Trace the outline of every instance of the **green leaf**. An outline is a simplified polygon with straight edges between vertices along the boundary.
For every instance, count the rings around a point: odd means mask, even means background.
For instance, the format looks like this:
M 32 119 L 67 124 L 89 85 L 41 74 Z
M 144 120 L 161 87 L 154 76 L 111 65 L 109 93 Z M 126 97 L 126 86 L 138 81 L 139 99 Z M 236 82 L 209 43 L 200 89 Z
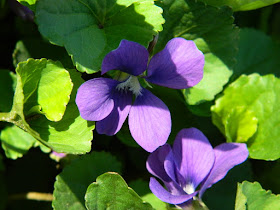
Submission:
M 86 0 L 81 1 L 67 0 L 41 0 L 37 2 L 36 11 L 36 17 L 40 32 L 53 43 L 60 46 L 64 46 L 69 54 L 72 58 L 78 70 L 82 72 L 93 73 L 99 70 L 103 59 L 106 54 L 117 47 L 122 39 L 125 39 L 137 42 L 145 46 L 153 39 L 153 35 L 162 30 L 162 24 L 165 22 L 161 15 L 162 9 L 154 5 L 153 1 L 149 0 Z
M 35 5 L 37 1 L 38 0 L 17 0 L 18 2 L 25 6 L 26 6 L 33 11 L 35 11 Z
M 22 157 L 34 144 L 36 140 L 36 139 L 26 132 L 19 128 L 15 126 L 10 126 L 12 127 L 7 127 L 1 131 L 1 135 L 0 137 L 3 150 L 4 149 L 6 157 L 13 159 L 16 159 Z
M 280 196 L 278 195 L 273 194 L 268 190 L 269 191 L 264 190 L 258 182 L 250 183 L 252 182 L 245 181 L 238 185 L 236 200 L 235 207 L 236 210 L 255 209 L 261 209 L 265 210 L 276 209 L 280 209 Z
M 40 138 L 42 138 L 50 146 L 57 152 L 69 153 L 74 154 L 82 154 L 90 151 L 91 147 L 92 134 L 91 130 L 95 129 L 94 128 L 94 122 L 88 122 L 80 117 L 79 112 L 76 105 L 74 101 L 68 104 L 65 114 L 60 122 L 52 122 L 46 119 L 45 117 L 37 115 L 36 117 L 32 118 L 28 122 L 31 128 L 35 131 L 40 134 Z
M 57 152 L 69 153 L 74 154 L 82 154 L 91 150 L 92 131 L 94 128 L 94 122 L 90 122 L 85 120 L 80 116 L 79 111 L 77 107 L 75 102 L 76 94 L 78 87 L 84 82 L 81 78 L 80 73 L 73 70 L 69 70 L 70 76 L 71 74 L 71 79 L 74 85 L 69 104 L 68 104 L 64 115 L 62 119 L 58 122 L 53 122 L 48 120 L 42 115 L 37 115 L 29 119 L 28 123 L 33 130 L 40 134 L 40 138 L 47 142 L 47 144 L 53 148 Z
M 141 209 L 145 210 L 152 209 L 151 205 L 142 201 L 142 200 L 137 193 L 127 186 L 125 181 L 119 174 L 110 172 L 100 175 L 97 179 L 95 183 L 90 184 L 87 190 L 85 198 L 86 202 L 86 206 L 88 210 L 103 209 Z
M 235 11 L 241 11 L 252 10 L 256 9 L 270 5 L 280 2 L 280 0 L 267 0 L 263 1 L 257 0 L 201 0 L 207 4 L 220 7 L 225 5 L 229 6 Z
M 0 96 L 1 94 L 0 101 L 0 111 L 5 112 L 7 112 L 11 110 L 13 102 L 13 97 L 14 91 L 13 86 L 16 82 L 14 80 L 14 73 L 8 70 L 4 70 L 0 69 Z
M 261 76 L 257 74 L 253 74 L 248 76 L 243 75 L 225 89 L 223 96 L 216 101 L 215 105 L 211 107 L 213 123 L 225 134 L 227 135 L 227 141 L 239 141 L 246 142 L 250 153 L 250 158 L 269 160 L 274 160 L 280 158 L 280 130 L 275 128 L 280 122 L 278 113 L 280 108 L 280 98 L 279 94 L 280 88 L 280 80 L 273 75 Z
M 225 125 L 225 133 L 228 142 L 232 142 L 233 141 L 237 142 L 242 143 L 246 142 L 250 137 L 252 137 L 257 130 L 258 123 L 258 119 L 255 117 L 254 113 L 249 110 L 245 109 L 248 108 L 244 106 L 242 107 L 236 107 L 229 112 L 227 116 L 225 116 L 223 124 Z
M 12 110 L 8 113 L 0 113 L 0 120 L 12 123 L 21 128 L 30 134 L 42 144 L 58 152 L 61 152 L 75 154 L 83 154 L 91 150 L 92 131 L 94 128 L 94 122 L 88 122 L 80 117 L 75 101 L 76 93 L 79 86 L 84 82 L 81 78 L 81 74 L 73 70 L 65 71 L 58 62 L 47 61 L 46 59 L 38 60 L 29 59 L 27 62 L 20 63 L 17 70 L 19 74 L 17 82 L 17 86 Z M 69 104 L 65 108 L 66 104 L 62 106 L 62 98 L 69 100 L 69 96 L 65 97 L 64 91 L 68 92 L 64 86 L 62 90 L 60 84 L 53 84 L 52 86 L 57 88 L 53 89 L 48 81 L 55 83 L 54 80 L 59 81 L 62 79 L 58 78 L 54 78 L 50 73 L 51 71 L 50 66 L 54 66 L 55 75 L 59 76 L 59 72 L 67 78 L 61 82 L 70 80 L 71 90 L 74 83 Z M 42 103 L 44 110 L 49 110 L 48 115 L 55 116 L 52 111 L 61 111 L 66 108 L 63 118 L 60 121 L 56 122 L 48 120 L 44 115 L 39 114 Z M 35 67 L 40 73 L 40 67 L 42 67 L 42 71 L 49 70 L 49 72 L 42 74 L 45 78 L 43 79 L 35 73 L 31 75 L 27 73 L 33 73 Z M 60 104 L 55 103 L 57 99 L 60 99 Z M 41 98 L 40 105 L 36 102 Z M 46 68 L 40 64 L 45 63 Z M 45 86 L 40 86 L 44 81 Z M 53 105 L 53 109 L 50 109 L 50 105 Z M 42 89 L 38 90 L 37 85 Z M 57 89 L 61 91 L 61 93 L 57 92 Z M 57 98 L 53 97 L 54 94 Z M 31 69 L 30 71 L 27 67 Z
M 164 11 L 163 15 L 166 21 L 164 27 L 164 31 L 160 33 L 159 40 L 155 50 L 156 52 L 162 49 L 169 40 L 175 37 L 182 37 L 188 40 L 193 40 L 197 46 L 205 55 L 204 79 L 197 85 L 188 90 L 184 90 L 184 94 L 187 102 L 191 105 L 196 105 L 206 101 L 212 101 L 216 95 L 223 90 L 223 86 L 227 83 L 231 74 L 231 70 L 235 62 L 235 56 L 237 52 L 238 36 L 238 29 L 233 24 L 232 10 L 228 7 L 218 8 L 211 6 L 207 6 L 203 3 L 192 0 L 163 0 L 162 3 L 157 4 L 162 7 Z
M 232 71 L 229 70 L 228 67 L 223 64 L 221 60 L 216 57 L 215 55 L 211 54 L 207 53 L 209 54 L 205 54 L 205 62 L 203 78 L 197 85 L 191 88 L 182 90 L 186 100 L 188 104 L 193 105 L 200 104 L 206 101 L 212 101 L 217 93 L 221 92 L 223 89 L 223 85 L 227 83 L 228 82 L 231 75 L 232 75 Z
M 28 61 L 19 63 L 16 71 L 18 76 L 21 81 L 22 87 L 24 96 L 24 112 L 25 116 L 27 116 L 36 113 L 41 113 L 45 115 L 49 120 L 53 121 L 57 121 L 61 120 L 65 111 L 67 105 L 69 101 L 73 85 L 68 71 L 64 69 L 62 65 L 58 62 L 54 62 L 49 60 L 43 59 L 39 60 L 29 59 Z
M 159 210 L 169 209 L 169 208 L 168 204 L 162 201 L 158 198 L 152 193 L 151 192 L 149 188 L 149 183 L 140 179 L 139 179 L 129 183 L 129 185 L 142 199 L 144 201 L 148 202 L 154 209 Z
M 279 67 L 280 65 L 280 47 L 279 43 L 275 43 L 271 38 L 262 32 L 252 29 L 242 29 L 240 33 L 239 47 L 239 51 L 236 57 L 238 62 L 234 68 L 234 75 L 233 80 L 242 74 L 258 73 L 262 75 L 272 73 L 279 77 L 280 75 Z
M 121 164 L 113 156 L 108 153 L 102 152 L 95 152 L 88 155 L 85 155 L 75 160 L 69 165 L 64 168 L 63 172 L 56 177 L 56 181 L 54 185 L 54 199 L 52 204 L 55 209 L 64 210 L 77 210 L 86 209 L 84 197 L 88 186 L 91 183 L 101 174 L 110 171 L 120 172 L 121 168 Z

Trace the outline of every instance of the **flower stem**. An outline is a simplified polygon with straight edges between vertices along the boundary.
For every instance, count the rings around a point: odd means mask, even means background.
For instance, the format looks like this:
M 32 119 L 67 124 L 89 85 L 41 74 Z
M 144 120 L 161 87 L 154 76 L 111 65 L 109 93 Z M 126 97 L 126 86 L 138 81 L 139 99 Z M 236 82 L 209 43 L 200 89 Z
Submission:
M 50 193 L 31 192 L 26 192 L 28 193 L 23 193 L 10 195 L 8 199 L 9 201 L 18 200 L 29 200 L 46 201 L 52 201 L 53 199 L 53 195 Z

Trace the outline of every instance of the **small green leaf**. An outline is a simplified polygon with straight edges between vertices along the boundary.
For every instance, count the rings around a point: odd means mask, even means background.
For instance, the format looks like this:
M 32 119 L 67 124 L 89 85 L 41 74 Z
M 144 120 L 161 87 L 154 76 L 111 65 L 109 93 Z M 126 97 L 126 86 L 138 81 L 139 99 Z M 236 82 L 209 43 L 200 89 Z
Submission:
M 207 4 L 220 7 L 225 5 L 229 6 L 235 11 L 241 11 L 252 10 L 256 9 L 270 5 L 280 2 L 280 0 L 201 0 L 203 1 Z
M 87 209 L 91 210 L 100 209 L 137 209 L 141 210 L 141 209 L 145 210 L 152 209 L 151 205 L 142 201 L 142 200 L 137 193 L 127 186 L 125 181 L 119 174 L 110 172 L 100 175 L 97 179 L 95 183 L 90 184 L 88 188 L 85 196 L 86 204 Z
M 16 71 L 18 76 L 21 81 L 24 97 L 24 112 L 25 116 L 27 116 L 36 113 L 41 113 L 45 115 L 49 120 L 53 121 L 57 121 L 61 120 L 65 111 L 67 105 L 69 101 L 73 85 L 68 71 L 64 69 L 62 65 L 58 62 L 54 62 L 49 60 L 43 59 L 39 60 L 29 59 L 28 61 L 19 63 Z
M 188 40 L 193 40 L 197 46 L 205 55 L 205 60 L 204 75 L 202 81 L 197 85 L 187 90 L 183 90 L 187 103 L 191 105 L 197 105 L 204 102 L 213 100 L 216 95 L 223 90 L 223 86 L 227 83 L 232 73 L 231 70 L 236 61 L 235 56 L 237 52 L 238 36 L 238 29 L 233 24 L 232 10 L 228 7 L 218 8 L 211 6 L 207 6 L 203 3 L 192 0 L 163 0 L 162 3 L 156 3 L 164 9 L 163 15 L 166 21 L 164 29 L 160 34 L 158 43 L 156 46 L 155 52 L 161 50 L 169 40 L 175 37 L 182 37 Z
M 4 149 L 6 157 L 13 159 L 16 159 L 21 157 L 33 146 L 36 141 L 36 139 L 26 132 L 19 128 L 15 126 L 10 126 L 12 127 L 7 127 L 1 131 L 1 135 L 0 137 L 3 150 Z
M 278 195 L 273 194 L 268 190 L 269 191 L 264 190 L 258 182 L 250 183 L 252 182 L 245 181 L 238 185 L 236 200 L 235 207 L 236 210 L 255 209 L 269 210 L 276 209 L 280 209 L 280 196 Z
M 214 106 L 211 107 L 213 123 L 225 134 L 226 132 L 227 141 L 237 141 L 246 142 L 250 153 L 250 158 L 269 160 L 274 160 L 280 158 L 280 130 L 275 128 L 279 125 L 280 121 L 278 113 L 280 109 L 280 98 L 279 94 L 280 88 L 280 80 L 273 75 L 261 76 L 257 74 L 253 74 L 248 76 L 243 75 L 224 90 L 224 95 L 217 100 Z
M 85 204 L 84 196 L 85 196 L 88 185 L 94 181 L 99 175 L 104 173 L 110 171 L 120 172 L 121 168 L 121 164 L 113 156 L 108 153 L 102 152 L 96 152 L 83 156 L 78 159 L 74 160 L 71 164 L 66 166 L 61 174 L 56 177 L 56 181 L 54 187 L 54 199 L 52 204 L 54 209 L 64 210 L 79 210 L 86 209 Z
M 280 75 L 279 67 L 280 65 L 280 47 L 279 43 L 274 42 L 271 38 L 262 32 L 252 29 L 242 29 L 240 33 L 239 48 L 238 53 L 236 57 L 237 59 L 237 63 L 234 67 L 234 74 L 232 79 L 236 79 L 238 77 L 242 74 L 246 74 L 247 75 L 253 73 L 258 73 L 262 75 L 272 73 L 279 77 Z
M 13 84 L 15 83 L 13 79 L 14 75 L 11 71 L 7 70 L 4 70 L 0 69 L 0 108 L 0 112 L 8 112 L 11 110 L 13 102 L 13 93 L 14 95 Z
M 149 0 L 88 0 L 84 1 L 64 0 L 41 0 L 37 2 L 36 11 L 36 17 L 40 32 L 53 43 L 65 47 L 67 51 L 72 58 L 78 70 L 82 72 L 93 73 L 99 71 L 103 59 L 106 54 L 117 47 L 122 39 L 126 39 L 137 42 L 145 46 L 147 46 L 157 32 L 161 31 L 164 20 L 161 15 L 162 9 L 154 5 L 153 1 Z

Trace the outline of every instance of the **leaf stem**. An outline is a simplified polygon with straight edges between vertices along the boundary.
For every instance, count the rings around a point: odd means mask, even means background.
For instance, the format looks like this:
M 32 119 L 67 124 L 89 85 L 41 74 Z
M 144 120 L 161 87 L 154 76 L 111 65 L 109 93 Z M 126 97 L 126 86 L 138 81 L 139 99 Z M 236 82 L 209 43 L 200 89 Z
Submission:
M 30 200 L 45 201 L 49 202 L 53 200 L 53 195 L 50 193 L 31 192 L 28 192 L 26 193 L 13 194 L 8 197 L 9 202 L 10 201 L 19 200 Z

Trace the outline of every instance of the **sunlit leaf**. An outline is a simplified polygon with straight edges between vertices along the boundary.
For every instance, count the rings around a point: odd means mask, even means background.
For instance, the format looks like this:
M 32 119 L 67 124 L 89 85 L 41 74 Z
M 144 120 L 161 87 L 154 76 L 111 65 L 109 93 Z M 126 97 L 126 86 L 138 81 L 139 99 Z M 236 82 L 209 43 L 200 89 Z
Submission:
M 269 210 L 272 209 L 279 209 L 280 207 L 280 196 L 278 195 L 272 194 L 269 190 L 267 191 L 263 189 L 261 185 L 257 182 L 252 183 L 247 181 L 238 184 L 238 186 L 236 199 L 235 208 L 236 210 L 257 209 Z
M 106 54 L 117 47 L 122 39 L 125 39 L 138 42 L 146 47 L 157 32 L 162 30 L 162 24 L 165 22 L 161 15 L 162 9 L 154 5 L 153 1 L 149 0 L 87 0 L 83 1 L 69 0 L 41 0 L 37 2 L 36 11 L 37 22 L 39 26 L 39 31 L 53 43 L 66 48 L 67 52 L 71 55 L 78 70 L 83 72 L 92 73 L 99 70 L 103 59 Z
M 101 175 L 97 178 L 96 182 L 92 183 L 88 188 L 85 196 L 86 204 L 87 209 L 91 210 L 100 209 L 133 209 L 146 210 L 153 209 L 150 204 L 144 202 L 134 190 L 129 187 L 124 180 L 119 174 L 110 172 Z
M 215 104 L 211 109 L 213 122 L 223 133 L 227 133 L 227 141 L 239 141 L 246 142 L 250 153 L 250 158 L 269 160 L 274 160 L 280 158 L 280 130 L 275 128 L 279 127 L 280 119 L 278 113 L 280 109 L 280 97 L 279 93 L 280 89 L 280 80 L 273 75 L 261 76 L 257 74 L 253 74 L 248 76 L 242 76 L 226 88 L 222 97 L 217 100 Z
M 280 0 L 241 0 L 201 0 L 210 5 L 217 6 L 222 6 L 226 5 L 232 7 L 234 11 L 241 11 L 252 10 L 267 6 L 273 4 L 280 2 Z

